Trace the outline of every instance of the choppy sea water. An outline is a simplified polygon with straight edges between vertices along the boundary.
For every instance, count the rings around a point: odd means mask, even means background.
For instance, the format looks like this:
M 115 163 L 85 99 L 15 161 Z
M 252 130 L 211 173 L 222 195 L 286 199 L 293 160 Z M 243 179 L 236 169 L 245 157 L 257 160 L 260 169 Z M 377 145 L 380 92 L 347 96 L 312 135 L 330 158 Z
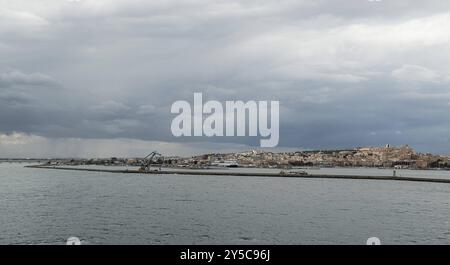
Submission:
M 0 244 L 64 244 L 68 237 L 77 236 L 86 244 L 365 244 L 367 238 L 375 236 L 380 238 L 382 244 L 450 244 L 450 184 L 369 180 L 309 179 L 253 177 L 165 175 L 124 174 L 23 168 L 24 164 L 6 164 L 0 164 Z M 449 172 L 432 172 L 433 176 L 448 177 Z M 372 174 L 388 174 L 370 168 Z M 340 171 L 344 169 L 325 169 L 331 172 Z

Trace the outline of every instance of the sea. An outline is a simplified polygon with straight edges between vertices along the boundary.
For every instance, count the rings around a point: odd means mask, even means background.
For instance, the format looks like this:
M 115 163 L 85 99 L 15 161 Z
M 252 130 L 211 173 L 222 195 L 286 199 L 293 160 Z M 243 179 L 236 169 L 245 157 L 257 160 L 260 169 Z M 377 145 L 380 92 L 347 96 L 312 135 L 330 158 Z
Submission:
M 313 179 L 227 176 L 135 174 L 129 174 L 26 168 L 24 163 L 0 163 L 0 244 L 65 244 L 69 237 L 78 237 L 83 244 L 96 245 L 123 244 L 262 244 L 315 244 L 349 244 L 364 245 L 369 237 L 378 237 L 382 244 L 450 244 L 450 184 L 397 181 L 345 179 Z M 311 173 L 353 175 L 392 175 L 392 170 L 368 168 L 311 168 L 305 170 Z M 439 178 L 450 178 L 450 171 L 416 170 L 397 170 L 397 175 Z M 222 169 L 224 170 L 252 172 L 276 172 L 276 169 L 237 169 Z

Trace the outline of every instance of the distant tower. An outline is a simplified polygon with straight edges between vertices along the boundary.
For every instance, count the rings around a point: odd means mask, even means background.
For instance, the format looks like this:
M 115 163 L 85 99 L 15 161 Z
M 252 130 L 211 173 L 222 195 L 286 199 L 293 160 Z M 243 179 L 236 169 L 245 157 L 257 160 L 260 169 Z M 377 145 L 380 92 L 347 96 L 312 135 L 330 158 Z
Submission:
M 386 144 L 385 147 L 386 148 L 390 148 L 391 147 L 390 144 Z

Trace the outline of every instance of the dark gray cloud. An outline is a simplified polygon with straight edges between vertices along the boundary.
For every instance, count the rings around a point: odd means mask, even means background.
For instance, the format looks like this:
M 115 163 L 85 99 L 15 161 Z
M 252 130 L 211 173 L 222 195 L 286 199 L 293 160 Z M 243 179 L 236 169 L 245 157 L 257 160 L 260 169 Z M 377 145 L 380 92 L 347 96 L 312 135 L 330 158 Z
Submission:
M 63 1 L 55 0 L 33 1 L 0 1 L 0 133 L 23 132 L 27 135 L 59 139 L 135 139 L 149 141 L 191 142 L 190 138 L 173 138 L 170 133 L 170 106 L 176 100 L 193 100 L 193 91 L 203 92 L 205 99 L 280 100 L 281 108 L 280 147 L 326 148 L 408 143 L 420 150 L 447 153 L 449 148 L 450 118 L 449 64 L 450 50 L 450 4 L 443 1 L 303 1 L 181 1 L 95 0 Z M 196 138 L 205 149 L 211 142 L 256 145 L 258 140 L 246 138 Z

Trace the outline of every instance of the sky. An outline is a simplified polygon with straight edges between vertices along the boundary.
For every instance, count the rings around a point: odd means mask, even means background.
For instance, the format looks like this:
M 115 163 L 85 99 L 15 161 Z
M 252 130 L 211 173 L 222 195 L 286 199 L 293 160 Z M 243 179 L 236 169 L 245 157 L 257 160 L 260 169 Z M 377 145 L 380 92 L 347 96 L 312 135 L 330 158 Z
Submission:
M 242 137 L 173 137 L 170 130 L 171 121 L 176 116 L 169 111 L 173 102 L 179 100 L 193 101 L 193 92 L 202 92 L 205 100 L 278 100 L 280 104 L 280 138 L 278 150 L 329 149 L 408 144 L 419 151 L 450 155 L 450 2 L 438 0 L 421 1 L 391 0 L 376 1 L 356 0 L 310 0 L 280 1 L 190 0 L 186 1 L 96 0 L 0 0 L 0 157 L 44 157 L 143 156 L 155 150 L 168 155 L 186 155 L 209 152 L 223 152 L 258 149 L 260 138 Z

